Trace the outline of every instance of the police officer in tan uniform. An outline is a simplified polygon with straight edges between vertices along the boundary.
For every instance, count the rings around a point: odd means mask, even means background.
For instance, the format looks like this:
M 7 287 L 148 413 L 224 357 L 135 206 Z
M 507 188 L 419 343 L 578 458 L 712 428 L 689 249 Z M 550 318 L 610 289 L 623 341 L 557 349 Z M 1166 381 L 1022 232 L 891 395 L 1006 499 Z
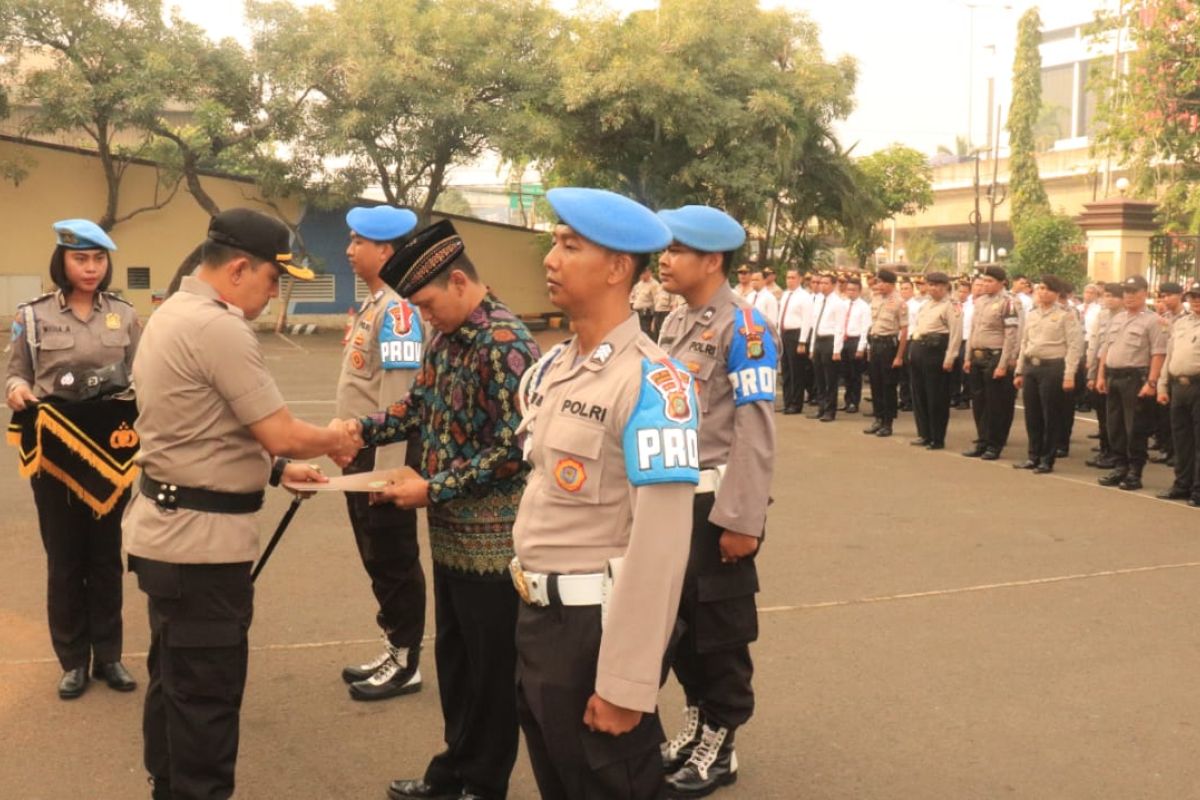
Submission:
M 89 220 L 71 219 L 55 222 L 56 246 L 50 260 L 50 277 L 58 289 L 19 306 L 13 320 L 11 356 L 6 374 L 5 393 L 8 406 L 17 413 L 49 399 L 84 400 L 80 390 L 94 382 L 93 397 L 129 391 L 129 372 L 142 329 L 132 305 L 107 290 L 113 275 L 111 255 L 116 243 L 97 225 Z M 129 495 L 127 488 L 106 513 L 98 514 L 84 502 L 60 476 L 43 469 L 30 476 L 42 541 L 47 557 L 47 613 L 52 644 L 63 671 L 57 689 L 60 699 L 74 699 L 86 691 L 90 661 L 94 675 L 118 691 L 132 691 L 137 685 L 121 661 L 123 643 L 121 538 L 120 519 Z
M 741 225 L 719 209 L 693 205 L 658 213 L 675 239 L 659 260 L 664 284 L 686 297 L 687 305 L 668 317 L 659 344 L 695 376 L 701 411 L 700 452 L 701 481 L 693 505 L 692 539 L 679 616 L 681 635 L 672 652 L 671 665 L 684 690 L 686 701 L 681 731 L 661 748 L 670 792 L 699 797 L 736 780 L 738 767 L 734 744 L 735 731 L 750 719 L 754 706 L 750 644 L 758 636 L 755 600 L 758 584 L 755 557 L 764 532 L 774 461 L 774 399 L 778 345 L 772 323 L 728 287 L 727 271 L 746 236 Z
M 1142 276 L 1132 276 L 1124 281 L 1123 310 L 1112 318 L 1099 355 L 1097 390 L 1107 394 L 1108 430 L 1114 463 L 1113 471 L 1097 480 L 1103 486 L 1118 486 L 1126 491 L 1142 488 L 1142 474 L 1147 458 L 1147 441 L 1153 426 L 1157 386 L 1168 343 L 1167 323 L 1146 306 L 1147 282 Z
M 928 288 L 928 300 L 918 309 L 911 350 L 913 403 L 918 435 L 910 444 L 933 450 L 943 449 L 948 422 L 951 387 L 950 377 L 962 335 L 961 312 L 949 298 L 950 278 L 943 272 L 932 272 L 925 275 L 925 282 Z
M 973 448 L 963 452 L 964 456 L 992 460 L 998 459 L 1008 439 L 1013 418 L 1016 393 L 1012 383 L 1019 342 L 1018 338 L 1023 310 L 1020 302 L 1005 290 L 1006 271 L 1001 267 L 993 265 L 984 268 L 982 276 L 982 294 L 974 299 L 974 313 L 970 331 L 965 333 L 967 337 L 964 366 L 970 376 L 972 408 L 976 425 L 977 439 Z
M 145 765 L 153 780 L 155 799 L 229 798 L 233 793 L 241 707 L 248 655 L 248 631 L 253 613 L 251 563 L 259 554 L 258 514 L 267 482 L 323 480 L 317 469 L 270 456 L 308 458 L 322 454 L 351 456 L 361 446 L 344 431 L 316 427 L 293 418 L 268 370 L 250 322 L 277 293 L 281 274 L 311 280 L 312 272 L 291 262 L 288 228 L 278 221 L 250 209 L 231 209 L 212 217 L 198 273 L 183 279 L 180 290 L 158 309 L 147 324 L 132 370 L 138 390 L 141 490 L 128 504 L 123 522 L 126 552 L 141 589 L 147 594 L 150 620 L 149 681 L 143 723 Z
M 648 336 L 652 335 L 655 306 L 655 299 L 660 286 L 649 267 L 642 272 L 630 293 L 630 303 L 633 310 L 637 315 L 642 329 Z
M 380 278 L 380 271 L 416 225 L 417 217 L 411 210 L 382 205 L 351 208 L 346 217 L 351 236 L 346 252 L 349 264 L 370 292 L 356 313 L 346 338 L 337 389 L 336 419 L 366 416 L 404 397 L 421 362 L 423 335 L 419 313 Z M 366 663 L 344 667 L 342 674 L 353 700 L 377 700 L 415 692 L 422 687 L 418 664 L 425 619 L 425 579 L 418 556 L 416 510 L 388 504 L 370 504 L 366 493 L 346 493 L 346 502 L 357 548 L 379 607 L 376 619 L 382 631 L 383 647 L 380 654 Z M 402 466 L 407 446 L 399 444 L 379 448 L 367 446 L 344 469 L 346 475 Z M 409 460 L 415 462 L 419 455 L 415 446 Z
M 1064 413 L 1074 413 L 1065 404 L 1064 398 L 1075 386 L 1077 366 L 1082 356 L 1082 325 L 1076 313 L 1061 306 L 1059 300 L 1064 297 L 1068 287 L 1064 280 L 1052 275 L 1046 275 L 1037 291 L 1037 303 L 1025 318 L 1014 376 L 1014 386 L 1022 392 L 1028 442 L 1028 459 L 1013 465 L 1019 469 L 1029 469 L 1038 474 L 1052 472 L 1062 432 L 1066 424 Z
M 1172 486 L 1157 495 L 1161 500 L 1187 499 L 1192 507 L 1200 507 L 1200 462 L 1197 458 L 1197 449 L 1200 445 L 1200 286 L 1194 286 L 1182 294 L 1191 312 L 1177 316 L 1172 325 L 1162 372 L 1159 377 L 1157 392 L 1158 404 L 1170 406 L 1172 434 L 1175 449 L 1174 478 Z
M 642 334 L 627 304 L 628 289 L 650 254 L 668 246 L 672 234 L 653 213 L 631 200 L 599 189 L 550 189 L 546 198 L 558 215 L 553 247 L 545 259 L 551 301 L 570 315 L 576 334 L 527 372 L 523 390 L 525 448 L 532 468 L 514 527 L 513 581 L 522 597 L 516 633 L 518 706 L 538 789 L 545 800 L 658 797 L 664 788 L 659 746 L 664 738 L 656 707 L 665 650 L 674 625 L 688 556 L 689 522 L 699 476 L 698 408 L 692 374 Z
M 881 268 L 876 276 L 875 291 L 871 301 L 871 321 L 868 333 L 868 366 L 874 416 L 874 423 L 862 432 L 881 437 L 890 436 L 898 408 L 897 389 L 908 341 L 908 319 L 907 304 L 896 290 L 897 274 L 890 269 Z
M 1087 385 L 1098 422 L 1098 453 L 1095 457 L 1085 460 L 1085 466 L 1103 469 L 1112 469 L 1116 463 L 1112 455 L 1107 426 L 1107 395 L 1100 393 L 1096 387 L 1099 370 L 1099 349 L 1107 339 L 1107 331 L 1113 317 L 1122 310 L 1124 287 L 1121 283 L 1111 282 L 1102 286 L 1102 309 L 1097 315 L 1095 327 L 1087 342 Z

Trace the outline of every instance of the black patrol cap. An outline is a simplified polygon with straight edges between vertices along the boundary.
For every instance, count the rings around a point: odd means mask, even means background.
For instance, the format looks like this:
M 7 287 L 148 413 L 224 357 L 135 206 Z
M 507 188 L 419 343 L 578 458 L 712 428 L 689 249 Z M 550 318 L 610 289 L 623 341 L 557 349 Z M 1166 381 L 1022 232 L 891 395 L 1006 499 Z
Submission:
M 893 270 L 886 268 L 880 268 L 876 274 L 876 278 L 884 283 L 895 284 L 897 281 L 897 275 Z
M 1120 297 L 1123 296 L 1125 290 L 1124 285 L 1120 283 L 1111 282 L 1103 284 L 1103 291 L 1116 297 Z
M 1200 282 L 1188 288 L 1188 289 L 1183 292 L 1183 297 L 1200 297 Z
M 926 273 L 924 276 L 926 284 L 935 284 L 950 285 L 951 281 L 949 277 L 946 273 L 936 271 L 934 272 Z
M 219 213 L 211 218 L 207 234 L 209 240 L 247 253 L 274 264 L 281 270 L 299 280 L 313 280 L 313 271 L 295 263 L 291 252 L 290 231 L 283 223 L 272 217 L 249 208 L 234 208 Z
M 989 265 L 983 269 L 981 275 L 992 278 L 1002 283 L 1004 283 L 1007 279 L 1007 273 L 1004 268 L 996 265 Z
M 1183 290 L 1182 286 L 1176 282 L 1168 281 L 1160 284 L 1157 292 L 1161 295 L 1169 295 L 1182 294 Z
M 1148 283 L 1145 278 L 1139 275 L 1126 277 L 1122 284 L 1125 290 L 1135 292 L 1148 290 Z
M 1067 293 L 1070 288 L 1066 281 L 1055 275 L 1047 274 L 1043 276 L 1041 281 L 1044 287 L 1060 295 Z

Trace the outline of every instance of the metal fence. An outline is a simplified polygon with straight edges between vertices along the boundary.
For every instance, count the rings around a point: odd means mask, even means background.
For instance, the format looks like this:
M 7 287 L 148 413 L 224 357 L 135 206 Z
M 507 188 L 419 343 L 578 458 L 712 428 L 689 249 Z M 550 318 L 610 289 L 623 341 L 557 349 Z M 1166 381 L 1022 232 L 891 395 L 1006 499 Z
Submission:
M 1151 286 L 1156 286 L 1165 281 L 1173 281 L 1185 285 L 1195 282 L 1200 282 L 1200 236 L 1192 235 L 1160 235 L 1152 237 L 1150 245 L 1150 265 L 1147 278 Z

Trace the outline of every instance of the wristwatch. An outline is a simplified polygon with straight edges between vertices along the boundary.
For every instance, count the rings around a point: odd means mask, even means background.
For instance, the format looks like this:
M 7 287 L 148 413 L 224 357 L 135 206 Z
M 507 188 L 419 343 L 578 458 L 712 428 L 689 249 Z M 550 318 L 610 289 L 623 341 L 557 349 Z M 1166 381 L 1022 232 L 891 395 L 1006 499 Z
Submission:
M 287 458 L 278 457 L 273 462 L 269 480 L 270 487 L 279 487 L 283 472 L 286 467 L 290 462 Z

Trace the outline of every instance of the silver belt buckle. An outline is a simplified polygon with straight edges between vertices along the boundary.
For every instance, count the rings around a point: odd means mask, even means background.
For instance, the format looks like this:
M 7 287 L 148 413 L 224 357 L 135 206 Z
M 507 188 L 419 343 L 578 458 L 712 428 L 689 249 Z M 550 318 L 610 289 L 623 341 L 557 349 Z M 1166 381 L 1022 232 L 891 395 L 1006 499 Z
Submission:
M 1042 362 L 1040 358 L 1036 357 L 1030 357 L 1030 361 L 1033 366 L 1040 366 Z
M 1191 382 L 1191 378 L 1187 376 L 1180 376 L 1176 379 L 1181 385 L 1185 386 L 1189 386 Z

